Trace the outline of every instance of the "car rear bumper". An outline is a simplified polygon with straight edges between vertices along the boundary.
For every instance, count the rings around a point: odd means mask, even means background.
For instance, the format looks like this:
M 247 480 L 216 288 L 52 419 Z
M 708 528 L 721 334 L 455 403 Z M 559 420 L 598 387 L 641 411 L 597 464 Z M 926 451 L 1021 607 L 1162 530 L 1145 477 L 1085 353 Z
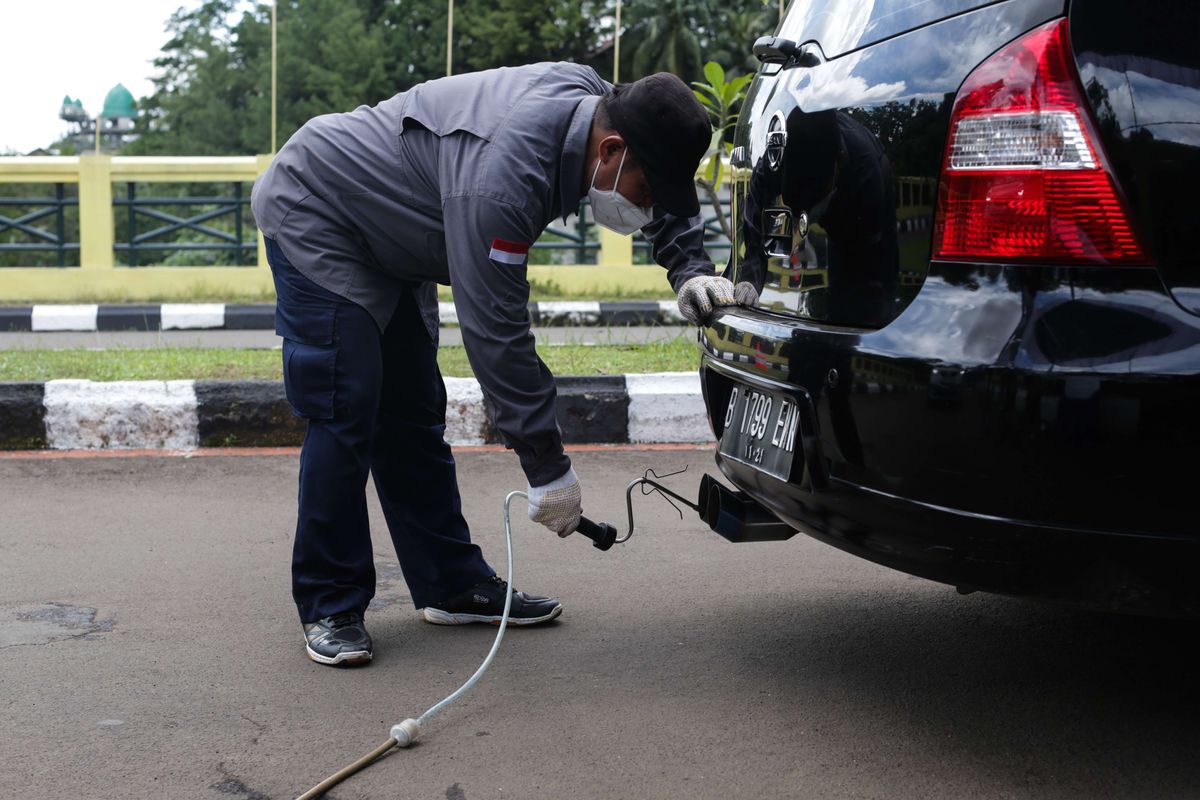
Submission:
M 1200 534 L 1193 522 L 1191 465 L 1200 451 L 1200 335 L 1195 318 L 1174 304 L 1152 271 L 936 266 L 912 306 L 887 328 L 875 331 L 832 328 L 746 309 L 726 314 L 703 332 L 702 386 L 718 439 L 730 388 L 734 382 L 789 396 L 802 409 L 790 481 L 785 482 L 717 453 L 718 464 L 727 478 L 787 522 L 825 541 L 876 562 L 965 588 L 1076 599 L 1123 607 L 1198 604 L 1193 574 L 1200 565 Z

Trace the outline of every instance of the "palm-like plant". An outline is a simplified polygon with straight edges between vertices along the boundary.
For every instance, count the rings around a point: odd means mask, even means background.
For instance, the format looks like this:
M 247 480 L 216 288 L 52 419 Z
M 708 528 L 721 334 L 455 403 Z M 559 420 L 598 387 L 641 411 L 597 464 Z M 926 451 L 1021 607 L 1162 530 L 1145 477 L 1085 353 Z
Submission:
M 744 75 L 727 81 L 725 71 L 718 63 L 711 61 L 704 65 L 703 71 L 707 82 L 692 82 L 694 94 L 708 111 L 712 122 L 713 132 L 710 148 L 700 166 L 695 181 L 698 188 L 705 192 L 713 206 L 719 223 L 726 236 L 732 239 L 731 223 L 725 215 L 718 196 L 719 190 L 724 178 L 723 161 L 733 147 L 727 140 L 728 134 L 736 125 L 741 104 L 753 75 Z

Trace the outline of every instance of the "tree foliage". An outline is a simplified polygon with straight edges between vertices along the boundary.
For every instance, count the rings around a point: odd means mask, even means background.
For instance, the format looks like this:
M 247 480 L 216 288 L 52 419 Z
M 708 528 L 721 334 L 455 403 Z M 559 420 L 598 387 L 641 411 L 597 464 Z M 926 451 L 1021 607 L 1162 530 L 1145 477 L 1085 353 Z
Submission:
M 203 0 L 198 7 L 180 9 L 168 20 L 168 38 L 155 62 L 154 93 L 141 102 L 140 138 L 125 151 L 130 154 L 243 155 L 270 151 L 270 109 L 271 5 L 243 0 Z M 374 103 L 445 72 L 447 7 L 445 0 L 278 0 L 278 145 L 311 117 Z M 611 77 L 613 28 L 616 0 L 455 0 L 454 73 L 547 60 L 568 60 L 591 64 L 605 77 Z M 718 60 L 734 75 L 754 71 L 749 49 L 754 37 L 774 30 L 778 6 L 757 0 L 625 0 L 623 17 L 621 78 L 629 80 L 664 69 L 689 80 L 699 79 L 704 61 Z
M 207 0 L 195 9 L 177 11 L 168 22 L 170 37 L 156 62 L 155 92 L 143 104 L 141 138 L 126 152 L 201 155 L 249 154 L 270 151 L 270 8 L 262 4 L 239 12 L 237 0 Z M 380 26 L 369 26 L 359 5 L 332 0 L 293 0 L 279 3 L 278 80 L 279 136 L 280 142 L 313 115 L 351 108 L 373 97 L 375 102 L 391 93 L 385 66 L 385 30 Z
M 688 81 L 700 79 L 705 62 L 715 61 L 734 74 L 753 72 L 758 67 L 750 49 L 757 36 L 773 33 L 778 24 L 778 5 L 772 0 L 628 0 L 625 5 L 621 74 L 623 79 L 632 80 L 657 71 L 673 72 Z
M 482 0 L 456 1 L 456 10 L 455 71 L 470 71 L 498 66 L 562 60 L 587 61 L 596 48 L 603 33 L 598 22 L 606 4 L 602 2 L 582 2 L 576 0 Z
M 278 9 L 278 144 L 311 117 L 375 103 L 445 72 L 447 4 L 436 0 L 281 0 Z M 144 101 L 139 140 L 125 152 L 147 154 L 250 154 L 270 151 L 270 5 L 260 3 L 249 7 L 236 0 L 206 0 L 198 8 L 178 10 L 168 21 L 169 38 L 156 62 L 155 92 Z M 586 60 L 598 51 L 605 4 L 588 0 L 456 0 L 454 67 L 455 73 L 546 60 Z

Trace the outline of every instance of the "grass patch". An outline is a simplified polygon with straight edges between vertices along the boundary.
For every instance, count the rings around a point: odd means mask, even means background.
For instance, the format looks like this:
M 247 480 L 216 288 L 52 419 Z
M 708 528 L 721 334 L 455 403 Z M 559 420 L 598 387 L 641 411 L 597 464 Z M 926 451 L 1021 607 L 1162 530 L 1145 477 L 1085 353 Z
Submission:
M 698 369 L 699 353 L 695 341 L 686 335 L 669 341 L 632 345 L 576 344 L 544 345 L 538 347 L 538 353 L 555 375 L 597 375 L 631 373 L 690 371 Z M 439 364 L 445 376 L 465 377 L 473 375 L 463 347 L 449 347 L 439 349 Z
M 640 288 L 617 285 L 601 288 L 591 288 L 584 290 L 565 287 L 558 281 L 552 279 L 544 280 L 535 278 L 530 281 L 530 302 L 553 301 L 615 301 L 648 300 L 653 301 L 674 299 L 675 295 L 664 278 L 661 288 Z M 444 302 L 449 302 L 453 300 L 452 287 L 438 285 L 438 300 Z
M 14 350 L 0 351 L 0 381 L 39 381 L 74 378 L 100 381 L 198 379 L 254 379 L 281 380 L 281 354 L 276 350 L 162 348 L 158 349 L 62 350 Z
M 63 350 L 0 350 L 0 381 L 42 381 L 58 379 L 86 379 L 99 381 L 196 379 L 247 380 L 282 380 L 281 357 L 279 350 L 211 349 L 164 348 L 160 349 Z M 636 345 L 592 345 L 582 344 L 542 345 L 538 353 L 556 375 L 588 375 L 695 370 L 698 365 L 698 350 L 691 337 L 682 336 L 670 341 Z M 439 349 L 439 363 L 445 376 L 468 377 L 473 374 L 462 346 Z

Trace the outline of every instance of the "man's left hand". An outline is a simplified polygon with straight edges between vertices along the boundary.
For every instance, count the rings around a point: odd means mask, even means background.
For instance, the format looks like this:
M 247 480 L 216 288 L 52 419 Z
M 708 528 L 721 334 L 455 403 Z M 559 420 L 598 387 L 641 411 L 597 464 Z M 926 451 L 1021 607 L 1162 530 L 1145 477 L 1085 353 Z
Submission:
M 739 305 L 748 307 L 757 306 L 760 295 L 754 284 L 748 281 L 740 281 L 735 288 L 735 296 L 736 300 Z

